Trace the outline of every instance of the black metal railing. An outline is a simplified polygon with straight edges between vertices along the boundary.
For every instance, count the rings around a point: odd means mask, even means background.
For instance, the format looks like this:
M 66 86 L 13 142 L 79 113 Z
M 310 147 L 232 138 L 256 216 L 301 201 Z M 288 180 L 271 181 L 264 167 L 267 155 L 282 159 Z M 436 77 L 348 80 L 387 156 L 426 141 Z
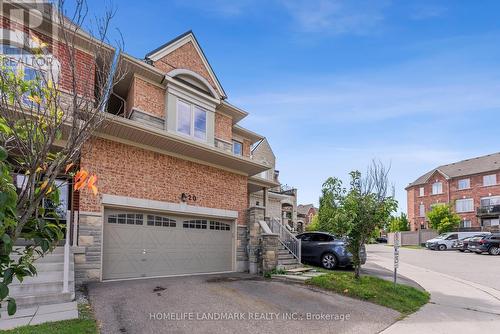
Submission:
M 480 215 L 496 215 L 496 214 L 500 215 L 500 205 L 488 205 L 486 206 L 481 206 L 477 208 L 477 214 Z

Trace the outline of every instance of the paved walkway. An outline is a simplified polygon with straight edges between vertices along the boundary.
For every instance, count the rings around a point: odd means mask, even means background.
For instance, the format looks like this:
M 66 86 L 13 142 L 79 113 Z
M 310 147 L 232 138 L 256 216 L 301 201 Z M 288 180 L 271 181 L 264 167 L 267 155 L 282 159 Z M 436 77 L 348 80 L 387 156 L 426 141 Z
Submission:
M 78 318 L 77 302 L 69 302 L 67 303 L 63 303 L 47 305 L 42 305 L 24 309 L 19 309 L 14 316 L 8 316 L 6 311 L 1 311 L 0 330 L 4 330 L 26 325 L 34 325 L 49 322 L 74 319 Z
M 500 332 L 500 291 L 495 289 L 455 277 L 424 268 L 400 262 L 398 273 L 415 281 L 431 293 L 431 302 L 415 313 L 391 326 L 381 333 L 387 334 L 400 333 L 410 334 L 415 333 L 455 333 L 472 333 L 481 328 L 485 329 L 489 332 Z M 393 260 L 369 253 L 369 262 L 392 270 L 393 266 Z

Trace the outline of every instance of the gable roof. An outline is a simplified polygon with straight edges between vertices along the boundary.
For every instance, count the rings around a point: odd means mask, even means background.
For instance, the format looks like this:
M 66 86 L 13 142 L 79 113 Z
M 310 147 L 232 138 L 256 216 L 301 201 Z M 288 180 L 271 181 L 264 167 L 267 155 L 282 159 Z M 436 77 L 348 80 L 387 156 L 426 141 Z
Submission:
M 315 208 L 313 204 L 309 204 L 303 205 L 301 204 L 297 206 L 297 213 L 300 214 L 306 215 L 311 208 Z
M 210 64 L 204 52 L 200 46 L 193 32 L 189 30 L 146 54 L 144 59 L 150 59 L 156 61 L 160 59 L 189 42 L 193 42 L 192 43 L 206 68 L 212 81 L 214 82 L 219 93 L 223 98 L 223 99 L 228 98 L 218 78 Z
M 464 176 L 483 173 L 493 171 L 500 170 L 500 152 L 478 157 L 464 160 L 449 164 L 440 166 L 432 170 L 421 176 L 407 186 L 407 189 L 412 186 L 425 184 L 434 173 L 438 172 L 448 179 Z

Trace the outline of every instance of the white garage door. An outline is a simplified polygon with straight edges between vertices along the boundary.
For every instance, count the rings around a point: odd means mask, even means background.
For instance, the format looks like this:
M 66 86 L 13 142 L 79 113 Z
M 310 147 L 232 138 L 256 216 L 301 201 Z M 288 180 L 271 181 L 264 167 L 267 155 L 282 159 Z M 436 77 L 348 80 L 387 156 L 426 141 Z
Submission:
M 233 253 L 232 222 L 213 219 L 190 218 L 152 213 L 107 210 L 105 213 L 103 251 L 103 279 L 116 279 L 187 274 L 232 271 Z

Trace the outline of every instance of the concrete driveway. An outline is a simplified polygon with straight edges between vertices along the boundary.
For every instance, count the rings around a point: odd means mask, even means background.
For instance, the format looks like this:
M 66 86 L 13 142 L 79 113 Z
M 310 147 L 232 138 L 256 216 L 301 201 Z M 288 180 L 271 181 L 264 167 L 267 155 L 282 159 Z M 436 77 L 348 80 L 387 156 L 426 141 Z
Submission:
M 265 280 L 259 277 L 243 274 L 225 274 L 223 275 L 208 275 L 96 283 L 89 286 L 89 296 L 103 333 L 262 333 L 377 333 L 392 324 L 399 315 L 397 312 L 380 306 L 312 289 L 305 286 Z M 223 320 L 207 320 L 211 317 L 227 317 Z M 307 319 L 308 315 L 317 319 Z

